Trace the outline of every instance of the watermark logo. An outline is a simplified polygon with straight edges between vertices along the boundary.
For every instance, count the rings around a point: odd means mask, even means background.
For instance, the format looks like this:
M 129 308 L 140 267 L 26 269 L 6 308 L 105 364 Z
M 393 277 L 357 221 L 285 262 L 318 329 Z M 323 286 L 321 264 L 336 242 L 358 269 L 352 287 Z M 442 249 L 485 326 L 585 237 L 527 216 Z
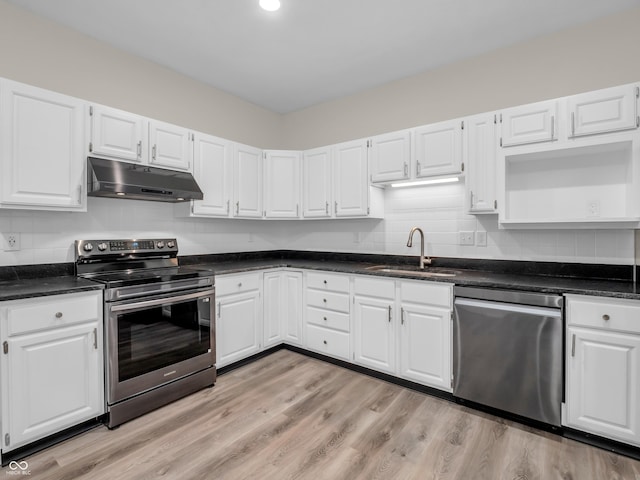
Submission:
M 29 469 L 29 464 L 25 461 L 11 461 L 8 466 L 10 468 L 6 472 L 7 475 L 31 475 L 31 471 Z

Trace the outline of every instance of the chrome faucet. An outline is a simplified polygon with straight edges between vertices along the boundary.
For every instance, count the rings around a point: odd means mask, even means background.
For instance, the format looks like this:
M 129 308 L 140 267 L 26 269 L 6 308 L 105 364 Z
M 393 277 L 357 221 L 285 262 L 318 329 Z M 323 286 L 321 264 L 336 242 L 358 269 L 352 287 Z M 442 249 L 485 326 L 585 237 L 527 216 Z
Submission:
M 424 252 L 424 233 L 421 228 L 417 227 L 413 227 L 410 231 L 409 236 L 407 243 L 407 247 L 412 247 L 412 241 L 415 230 L 420 233 L 421 241 L 420 249 L 419 266 L 420 269 L 424 269 L 425 265 L 430 265 L 433 260 L 429 257 L 425 257 Z

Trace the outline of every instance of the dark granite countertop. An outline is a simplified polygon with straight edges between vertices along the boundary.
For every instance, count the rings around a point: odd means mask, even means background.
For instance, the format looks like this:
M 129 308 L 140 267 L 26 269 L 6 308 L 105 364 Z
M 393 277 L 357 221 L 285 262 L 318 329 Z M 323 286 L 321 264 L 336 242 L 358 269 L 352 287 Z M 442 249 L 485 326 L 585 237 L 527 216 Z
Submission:
M 344 273 L 451 283 L 456 285 L 531 291 L 558 294 L 577 294 L 634 299 L 640 300 L 640 289 L 633 281 L 633 266 L 574 264 L 495 260 L 479 260 L 435 258 L 432 266 L 426 268 L 433 271 L 454 270 L 457 274 L 453 277 L 436 277 L 422 278 L 406 273 L 396 273 L 367 270 L 371 266 L 384 265 L 404 267 L 417 265 L 417 256 L 408 256 L 290 251 L 270 251 L 227 254 L 217 254 L 180 257 L 180 264 L 209 270 L 215 274 L 220 275 L 286 267 Z M 100 289 L 102 285 L 73 276 L 73 263 L 0 267 L 0 301 Z
M 211 271 L 217 275 L 239 273 L 272 268 L 295 268 L 351 274 L 360 274 L 377 276 L 450 283 L 457 285 L 532 291 L 544 293 L 563 294 L 576 294 L 623 298 L 640 300 L 640 289 L 632 280 L 633 270 L 631 266 L 604 266 L 560 264 L 554 265 L 544 264 L 530 265 L 535 262 L 474 261 L 443 259 L 434 259 L 433 266 L 426 268 L 435 272 L 455 270 L 455 277 L 417 277 L 408 273 L 383 272 L 367 269 L 377 265 L 417 265 L 417 257 L 401 257 L 353 255 L 353 260 L 349 260 L 349 254 L 334 254 L 324 258 L 319 258 L 317 253 L 309 252 L 309 258 L 299 258 L 301 251 L 291 255 L 285 252 L 279 256 L 273 255 L 268 257 L 235 255 L 230 257 L 217 255 L 193 257 L 186 257 L 184 262 Z

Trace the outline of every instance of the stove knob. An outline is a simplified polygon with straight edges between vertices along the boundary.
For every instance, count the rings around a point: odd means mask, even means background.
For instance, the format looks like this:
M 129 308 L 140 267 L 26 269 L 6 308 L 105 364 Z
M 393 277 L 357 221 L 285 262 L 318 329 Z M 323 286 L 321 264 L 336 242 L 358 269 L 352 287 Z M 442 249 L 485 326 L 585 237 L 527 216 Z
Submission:
M 157 244 L 157 248 L 161 249 L 165 247 L 164 241 L 158 241 Z
M 103 243 L 98 244 L 98 249 L 101 251 L 105 251 L 107 248 L 107 244 L 105 242 L 101 242 Z
M 171 241 L 170 240 L 167 244 L 167 247 L 171 249 L 175 247 L 175 242 Z
M 93 250 L 93 244 L 91 243 L 85 243 L 83 249 L 88 252 L 89 252 Z

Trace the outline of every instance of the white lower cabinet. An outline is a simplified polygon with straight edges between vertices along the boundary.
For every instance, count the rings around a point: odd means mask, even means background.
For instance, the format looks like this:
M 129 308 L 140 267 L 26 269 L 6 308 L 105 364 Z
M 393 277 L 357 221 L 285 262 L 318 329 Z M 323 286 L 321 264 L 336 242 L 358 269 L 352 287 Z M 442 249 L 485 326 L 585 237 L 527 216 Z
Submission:
M 264 333 L 264 349 L 283 343 L 294 345 L 302 345 L 302 329 L 303 325 L 302 302 L 302 273 L 298 271 L 282 270 L 264 273 L 263 291 L 264 295 L 263 309 Z
M 563 424 L 587 432 L 635 445 L 640 445 L 640 321 L 640 302 L 631 300 L 567 295 L 567 328 L 566 401 Z
M 219 368 L 257 353 L 262 349 L 262 343 L 263 329 L 261 295 L 262 285 L 262 273 L 253 272 L 244 274 L 222 275 L 216 277 L 216 292 L 217 298 L 216 321 L 216 366 Z
M 354 277 L 354 326 L 353 330 L 355 363 L 445 391 L 451 391 L 451 343 L 452 285 L 421 281 L 398 281 L 359 276 Z
M 3 346 L 0 364 L 2 400 L 2 451 L 7 452 L 104 414 L 103 328 L 102 292 L 95 291 L 2 302 L 0 306 L 0 335 Z

